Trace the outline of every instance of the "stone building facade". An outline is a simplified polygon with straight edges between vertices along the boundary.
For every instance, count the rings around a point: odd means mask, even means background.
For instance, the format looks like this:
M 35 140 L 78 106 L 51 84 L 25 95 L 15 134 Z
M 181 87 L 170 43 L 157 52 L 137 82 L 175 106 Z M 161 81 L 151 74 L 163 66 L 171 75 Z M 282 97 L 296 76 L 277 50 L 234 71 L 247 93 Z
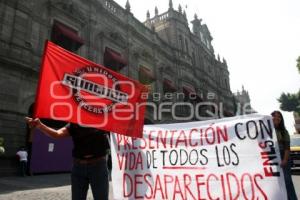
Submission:
M 169 1 L 169 10 L 159 15 L 157 7 L 153 18 L 147 12 L 147 20 L 143 23 L 136 19 L 131 12 L 129 2 L 123 8 L 112 0 L 30 0 L 26 1 L 16 0 L 0 0 L 0 7 L 0 136 L 4 138 L 7 156 L 12 156 L 20 145 L 24 144 L 26 129 L 24 118 L 28 113 L 34 100 L 38 79 L 41 58 L 45 41 L 50 40 L 79 55 L 95 62 L 101 64 L 148 85 L 151 90 L 148 101 L 153 103 L 147 107 L 146 123 L 167 123 L 181 120 L 190 115 L 190 108 L 186 106 L 176 106 L 176 119 L 168 112 L 157 113 L 154 106 L 165 102 L 166 109 L 177 102 L 188 102 L 192 104 L 208 101 L 222 106 L 226 116 L 234 111 L 233 98 L 229 82 L 229 73 L 226 61 L 215 55 L 213 47 L 211 43 L 212 37 L 207 26 L 195 15 L 192 24 L 192 31 L 189 27 L 185 12 L 179 5 L 178 9 L 173 8 L 172 0 Z M 205 109 L 216 110 L 207 104 L 204 110 L 199 108 L 196 112 L 205 114 Z M 187 120 L 196 120 L 193 115 Z
M 235 103 L 234 101 L 235 107 L 235 111 L 233 112 L 237 115 L 243 115 L 247 114 L 256 113 L 256 111 L 252 108 L 251 103 L 250 96 L 248 91 L 244 89 L 244 86 L 242 86 L 242 90 L 235 93 L 234 95 Z

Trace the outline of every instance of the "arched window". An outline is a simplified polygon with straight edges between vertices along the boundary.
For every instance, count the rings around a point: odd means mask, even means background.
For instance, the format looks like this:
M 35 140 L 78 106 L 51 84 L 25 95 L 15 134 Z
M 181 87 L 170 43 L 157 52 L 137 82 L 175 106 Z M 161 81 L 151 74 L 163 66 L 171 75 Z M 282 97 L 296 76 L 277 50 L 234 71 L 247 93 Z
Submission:
M 75 52 L 77 51 L 79 47 L 81 47 L 84 43 L 83 39 L 78 35 L 77 31 L 62 23 L 57 21 L 54 21 L 51 34 L 51 41 L 60 46 L 70 51 Z
M 189 40 L 185 39 L 186 51 L 189 55 L 189 46 L 188 41 Z
M 184 42 L 182 36 L 183 35 L 179 35 L 179 42 L 180 48 L 183 52 L 184 48 Z
M 192 52 L 192 64 L 195 66 L 196 65 L 196 61 L 195 54 L 196 53 Z

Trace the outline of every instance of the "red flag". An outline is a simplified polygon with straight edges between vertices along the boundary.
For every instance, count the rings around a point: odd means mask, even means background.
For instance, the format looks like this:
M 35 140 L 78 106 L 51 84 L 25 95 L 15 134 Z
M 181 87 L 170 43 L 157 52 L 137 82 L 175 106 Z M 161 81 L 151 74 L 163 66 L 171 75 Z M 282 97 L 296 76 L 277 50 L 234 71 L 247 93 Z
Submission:
M 135 137 L 142 137 L 146 99 L 141 97 L 143 93 L 147 92 L 147 88 L 138 82 L 74 54 L 56 45 L 51 42 L 47 41 L 45 47 L 37 92 L 34 117 L 47 118 L 81 124 L 81 125 L 101 129 Z

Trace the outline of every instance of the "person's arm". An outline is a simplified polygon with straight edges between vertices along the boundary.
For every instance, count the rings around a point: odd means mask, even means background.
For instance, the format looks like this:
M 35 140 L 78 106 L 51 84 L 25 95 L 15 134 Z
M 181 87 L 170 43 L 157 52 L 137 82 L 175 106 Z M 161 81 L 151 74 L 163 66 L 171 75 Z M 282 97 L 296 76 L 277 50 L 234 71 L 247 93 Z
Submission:
M 286 166 L 288 162 L 289 158 L 290 150 L 288 149 L 287 148 L 284 152 L 284 154 L 281 164 L 282 167 Z
M 61 138 L 70 136 L 68 129 L 65 127 L 61 128 L 57 130 L 51 128 L 45 125 L 41 122 L 39 118 L 35 118 L 35 119 L 27 117 L 25 117 L 25 119 L 30 128 L 37 128 L 41 130 L 44 133 L 49 136 L 53 138 Z

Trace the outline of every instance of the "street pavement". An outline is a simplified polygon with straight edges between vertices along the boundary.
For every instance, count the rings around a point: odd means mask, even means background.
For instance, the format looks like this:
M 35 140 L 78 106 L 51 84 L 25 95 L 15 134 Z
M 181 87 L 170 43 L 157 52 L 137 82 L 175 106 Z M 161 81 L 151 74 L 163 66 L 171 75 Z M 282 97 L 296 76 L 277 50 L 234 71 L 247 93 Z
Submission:
M 71 200 L 70 190 L 71 192 L 70 181 L 70 174 L 66 173 L 61 174 L 57 174 L 37 175 L 25 177 L 0 177 L 0 200 L 61 200 Z M 293 171 L 293 179 L 298 198 L 300 200 L 300 170 Z M 114 199 L 113 198 L 112 193 L 112 185 L 110 181 L 110 200 Z M 93 200 L 90 188 L 88 194 L 88 200 Z
M 0 177 L 0 200 L 70 200 L 71 198 L 70 173 L 64 173 L 62 174 L 56 174 L 38 175 L 22 177 Z M 91 189 L 89 189 L 88 196 L 87 200 L 93 200 Z M 110 181 L 110 200 L 112 200 L 112 187 Z

